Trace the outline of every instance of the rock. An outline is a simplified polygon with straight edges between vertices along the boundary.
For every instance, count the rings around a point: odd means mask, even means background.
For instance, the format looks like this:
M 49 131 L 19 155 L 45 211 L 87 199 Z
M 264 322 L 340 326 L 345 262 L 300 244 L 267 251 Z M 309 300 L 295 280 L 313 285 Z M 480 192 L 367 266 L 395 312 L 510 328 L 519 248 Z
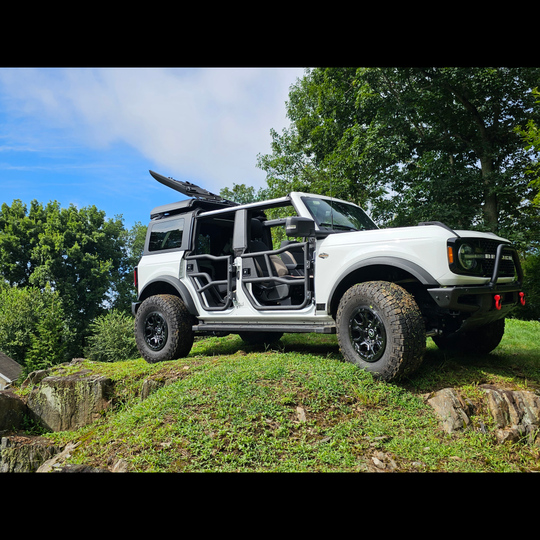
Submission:
M 54 431 L 60 431 L 77 429 L 92 422 L 110 407 L 113 394 L 113 384 L 110 379 L 102 376 L 81 373 L 67 376 L 48 376 L 42 379 L 39 385 L 34 387 L 27 398 L 27 406 L 32 415 L 47 429 Z
M 299 422 L 303 423 L 306 422 L 306 417 L 305 410 L 301 407 L 299 405 L 296 409 L 297 418 Z
M 40 473 L 53 471 L 55 467 L 59 467 L 61 462 L 63 462 L 71 456 L 71 452 L 81 443 L 79 442 L 77 443 L 68 443 L 65 448 L 61 452 L 56 454 L 51 458 L 46 461 L 38 468 L 36 472 Z
M 113 466 L 112 468 L 112 472 L 127 472 L 128 470 L 128 465 L 127 461 L 123 459 L 119 459 Z
M 104 469 L 92 467 L 87 465 L 79 464 L 68 464 L 64 466 L 57 469 L 52 472 L 59 473 L 109 473 L 110 471 Z
M 478 388 L 485 390 L 488 409 L 494 421 L 496 440 L 501 443 L 527 440 L 528 443 L 540 446 L 540 439 L 537 435 L 540 427 L 540 396 L 531 392 L 506 390 L 490 385 L 482 385 Z M 434 409 L 441 419 L 443 429 L 449 433 L 457 432 L 470 426 L 470 417 L 474 412 L 474 407 L 460 396 L 456 390 L 451 388 L 446 388 L 428 396 L 427 401 Z M 484 423 L 479 419 L 480 430 L 484 433 L 488 432 Z
M 482 385 L 481 388 L 486 392 L 489 409 L 497 429 L 496 438 L 500 443 L 511 442 L 516 442 L 526 437 L 529 444 L 540 444 L 540 440 L 537 436 L 540 425 L 540 397 L 531 392 L 523 391 L 511 391 L 498 388 L 491 385 Z
M 456 431 L 462 430 L 468 427 L 470 422 L 467 412 L 471 409 L 459 395 L 455 389 L 451 388 L 445 388 L 435 393 L 426 400 L 435 410 L 442 420 L 442 427 L 448 433 L 452 433 Z
M 22 399 L 11 391 L 4 390 L 0 392 L 0 431 L 17 431 L 22 424 L 24 417 L 27 412 L 27 408 Z
M 41 465 L 60 451 L 51 441 L 38 437 L 10 436 L 8 437 L 2 437 L 0 445 L 0 472 L 36 472 Z

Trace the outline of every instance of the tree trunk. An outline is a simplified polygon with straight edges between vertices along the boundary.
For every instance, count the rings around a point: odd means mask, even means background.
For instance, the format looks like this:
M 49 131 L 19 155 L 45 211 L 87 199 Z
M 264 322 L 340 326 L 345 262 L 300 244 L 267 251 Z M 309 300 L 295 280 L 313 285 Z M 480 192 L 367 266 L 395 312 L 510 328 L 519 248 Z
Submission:
M 491 159 L 483 157 L 484 158 L 480 158 L 481 164 L 481 171 L 483 182 L 485 187 L 484 192 L 484 210 L 483 208 L 484 220 L 486 225 L 490 231 L 496 233 L 498 229 L 498 204 L 497 195 L 494 188 L 492 177 L 495 168 Z

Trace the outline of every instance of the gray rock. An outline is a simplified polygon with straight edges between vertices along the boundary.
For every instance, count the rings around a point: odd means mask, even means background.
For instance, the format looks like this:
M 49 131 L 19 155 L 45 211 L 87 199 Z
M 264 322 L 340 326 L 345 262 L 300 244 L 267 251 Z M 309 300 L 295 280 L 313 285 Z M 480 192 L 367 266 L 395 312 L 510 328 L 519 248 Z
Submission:
M 22 399 L 11 391 L 4 390 L 0 392 L 0 431 L 15 431 L 19 429 L 22 424 L 24 417 L 27 412 L 27 408 Z
M 113 395 L 113 383 L 109 378 L 85 373 L 66 376 L 51 376 L 43 378 L 38 386 L 34 386 L 27 399 L 27 406 L 33 416 L 47 429 L 54 431 L 74 430 L 95 421 L 102 413 L 110 407 Z
M 8 437 L 2 437 L 0 444 L 0 472 L 36 472 L 41 465 L 58 453 L 60 449 L 54 445 L 51 441 L 38 437 L 10 436 Z
M 470 419 L 467 413 L 469 410 L 469 406 L 460 396 L 454 388 L 445 388 L 435 393 L 426 400 L 434 409 L 441 419 L 443 429 L 448 433 L 452 433 L 467 428 L 470 424 Z
M 537 436 L 540 425 L 540 397 L 531 392 L 523 391 L 511 391 L 502 389 L 489 385 L 482 385 L 481 388 L 486 392 L 489 409 L 497 429 L 496 434 L 497 439 L 500 443 L 513 442 L 526 439 L 529 444 L 540 444 L 540 440 Z

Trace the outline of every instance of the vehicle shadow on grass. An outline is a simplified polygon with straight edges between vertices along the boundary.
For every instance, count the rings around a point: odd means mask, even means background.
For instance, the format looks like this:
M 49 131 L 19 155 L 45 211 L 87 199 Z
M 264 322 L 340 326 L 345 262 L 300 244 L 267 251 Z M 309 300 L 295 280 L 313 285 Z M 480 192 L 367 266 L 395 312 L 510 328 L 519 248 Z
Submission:
M 528 351 L 519 352 L 505 347 L 501 347 L 488 354 L 466 354 L 461 352 L 441 350 L 428 340 L 427 347 L 423 362 L 419 369 L 409 377 L 399 383 L 403 387 L 416 392 L 427 392 L 436 391 L 442 388 L 489 384 L 511 388 L 522 384 L 533 390 L 540 389 L 540 354 Z
M 245 342 L 237 335 L 231 335 L 223 337 L 202 339 L 197 342 L 191 354 L 194 355 L 212 356 L 219 355 L 231 355 L 244 353 L 259 352 L 297 353 L 325 357 L 323 358 L 333 357 L 340 358 L 341 356 L 335 335 L 323 336 L 318 336 L 317 340 L 311 342 L 307 334 L 286 334 L 278 341 L 274 343 L 266 345 L 252 345 Z
M 520 383 L 526 383 L 531 389 L 540 389 L 540 352 L 519 352 L 507 347 L 501 347 L 489 354 L 466 354 L 438 349 L 428 338 L 426 351 L 422 365 L 416 372 L 390 384 L 394 384 L 415 393 L 429 393 L 443 388 L 487 384 L 504 384 L 509 386 Z M 317 335 L 316 339 L 310 339 L 308 334 L 286 334 L 278 341 L 269 345 L 249 345 L 236 335 L 202 339 L 197 342 L 190 356 L 203 356 L 207 357 L 255 353 L 294 353 L 316 356 L 322 359 L 334 359 L 344 362 L 335 335 Z

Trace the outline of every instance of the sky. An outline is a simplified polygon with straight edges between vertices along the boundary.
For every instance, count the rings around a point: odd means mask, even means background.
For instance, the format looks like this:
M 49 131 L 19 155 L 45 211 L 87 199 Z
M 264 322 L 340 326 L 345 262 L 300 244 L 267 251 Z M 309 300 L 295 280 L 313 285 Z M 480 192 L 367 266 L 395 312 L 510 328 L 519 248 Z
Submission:
M 223 187 L 244 184 L 258 188 L 265 185 L 265 173 L 256 167 L 257 155 L 271 152 L 271 128 L 279 133 L 290 124 L 286 116 L 286 104 L 290 87 L 305 73 L 303 68 L 0 68 L 0 202 L 10 205 L 17 198 L 28 206 L 33 199 L 44 204 L 56 200 L 64 207 L 74 204 L 79 208 L 94 205 L 111 219 L 121 214 L 128 229 L 137 221 L 146 224 L 154 207 L 184 199 L 183 195 L 155 181 L 147 171 L 153 170 L 165 176 L 194 183 L 216 194 Z

